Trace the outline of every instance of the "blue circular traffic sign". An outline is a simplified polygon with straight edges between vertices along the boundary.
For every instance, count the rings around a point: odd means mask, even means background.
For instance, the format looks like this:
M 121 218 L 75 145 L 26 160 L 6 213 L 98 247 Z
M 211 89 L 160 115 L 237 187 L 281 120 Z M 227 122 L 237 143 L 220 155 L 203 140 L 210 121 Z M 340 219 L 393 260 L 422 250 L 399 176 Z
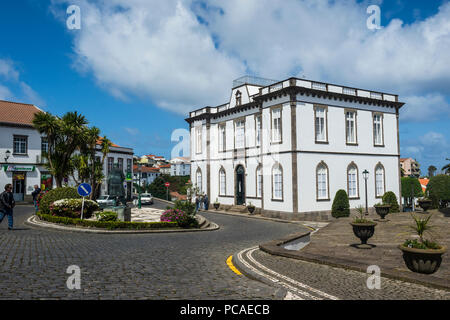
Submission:
M 91 194 L 92 190 L 91 184 L 83 183 L 78 186 L 78 193 L 79 195 L 84 197 L 85 196 L 89 196 Z

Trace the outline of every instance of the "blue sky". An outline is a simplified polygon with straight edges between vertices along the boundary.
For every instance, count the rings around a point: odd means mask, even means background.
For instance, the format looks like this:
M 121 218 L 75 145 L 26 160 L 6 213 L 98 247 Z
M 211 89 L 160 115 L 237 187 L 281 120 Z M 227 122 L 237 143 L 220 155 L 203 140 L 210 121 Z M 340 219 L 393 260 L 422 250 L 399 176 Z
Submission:
M 133 147 L 136 154 L 159 154 L 169 157 L 176 143 L 171 141 L 171 134 L 177 128 L 189 128 L 184 120 L 189 110 L 226 102 L 233 79 L 248 73 L 263 77 L 279 79 L 303 75 L 307 78 L 396 93 L 407 103 L 402 112 L 400 125 L 402 157 L 414 157 L 421 162 L 423 173 L 431 163 L 440 168 L 446 163 L 445 157 L 450 157 L 450 106 L 450 6 L 447 1 L 304 1 L 234 0 L 226 1 L 170 0 L 164 1 L 19 0 L 0 2 L 0 99 L 32 103 L 58 115 L 74 110 L 82 113 L 107 136 L 119 145 Z M 71 3 L 81 6 L 81 30 L 68 30 L 65 21 L 68 16 L 65 11 Z M 368 30 L 366 26 L 368 15 L 365 10 L 372 3 L 381 7 L 381 30 Z

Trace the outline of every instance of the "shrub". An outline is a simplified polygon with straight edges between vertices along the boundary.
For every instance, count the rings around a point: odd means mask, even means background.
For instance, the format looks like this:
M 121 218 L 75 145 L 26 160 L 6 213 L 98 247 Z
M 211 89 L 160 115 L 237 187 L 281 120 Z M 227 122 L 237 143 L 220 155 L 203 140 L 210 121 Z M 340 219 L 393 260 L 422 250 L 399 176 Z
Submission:
M 176 222 L 180 227 L 185 228 L 194 227 L 198 227 L 198 223 L 194 216 L 190 215 L 189 215 L 183 211 L 178 209 L 170 209 L 166 211 L 161 215 L 160 220 L 162 222 Z
M 75 218 L 81 218 L 81 212 L 83 200 L 81 199 L 63 199 L 53 202 L 50 206 L 50 214 L 54 216 L 66 217 Z M 99 205 L 95 201 L 89 200 L 85 200 L 84 203 L 83 218 L 89 218 L 92 216 L 93 212 L 99 209 Z
M 415 197 L 417 198 L 423 196 L 423 193 L 422 188 L 420 182 L 417 178 L 411 177 L 402 177 L 401 180 L 401 187 L 402 197 L 406 198 L 410 198 L 411 194 Z
M 117 221 L 118 219 L 118 214 L 114 212 L 108 211 L 104 212 L 101 212 L 96 214 L 97 220 L 100 221 Z
M 40 203 L 39 210 L 44 214 L 50 214 L 50 205 L 54 202 L 58 200 L 65 199 L 80 199 L 81 197 L 78 193 L 76 189 L 71 187 L 64 187 L 60 188 L 57 188 L 52 190 L 47 193 L 41 198 Z
M 184 212 L 188 215 L 190 216 L 194 216 L 196 212 L 195 211 L 195 204 L 191 202 L 187 201 L 182 201 L 178 200 L 176 201 L 175 202 L 174 209 L 176 209 L 180 210 Z
M 342 217 L 346 217 L 350 216 L 350 206 L 348 196 L 345 190 L 341 189 L 342 190 L 338 190 L 335 196 L 332 206 L 332 216 L 336 218 Z
M 387 204 L 391 205 L 390 210 L 389 208 L 389 213 L 398 213 L 400 210 L 399 206 L 395 193 L 391 191 L 388 191 L 383 195 L 382 200 L 383 204 Z
M 426 192 L 428 196 L 432 201 L 432 207 L 435 208 L 441 207 L 445 207 L 450 200 L 450 176 L 446 175 L 437 175 L 432 177 L 429 182 L 427 186 Z

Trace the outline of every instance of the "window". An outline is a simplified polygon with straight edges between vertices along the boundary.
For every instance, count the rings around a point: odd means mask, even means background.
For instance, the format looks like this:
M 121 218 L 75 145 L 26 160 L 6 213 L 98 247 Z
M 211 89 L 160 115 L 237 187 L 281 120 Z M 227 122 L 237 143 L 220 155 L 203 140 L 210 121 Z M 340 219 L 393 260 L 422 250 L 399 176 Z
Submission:
M 201 126 L 196 128 L 196 153 L 201 153 L 202 151 L 202 128 Z
M 317 200 L 328 200 L 329 198 L 328 181 L 328 168 L 326 164 L 322 161 L 318 166 L 316 170 L 317 190 Z
M 272 143 L 280 143 L 282 140 L 282 134 L 281 129 L 282 131 L 281 122 L 281 108 L 277 108 L 272 110 Z
M 379 146 L 383 145 L 383 130 L 382 125 L 383 127 L 382 119 L 382 115 L 380 114 L 374 114 L 373 117 L 373 127 L 374 141 L 374 145 Z
M 226 149 L 226 125 L 224 124 L 220 125 L 219 126 L 219 152 L 224 152 Z
M 326 115 L 326 108 L 324 107 L 315 107 L 315 136 L 316 142 L 327 142 L 327 133 L 326 122 L 327 124 Z
M 26 155 L 27 153 L 27 137 L 25 136 L 14 136 L 13 139 L 13 153 L 16 154 Z
M 236 149 L 245 147 L 245 122 L 244 120 L 240 120 L 235 122 L 235 147 Z
M 131 159 L 127 159 L 127 172 L 131 172 L 132 170 L 132 161 Z
M 359 185 L 358 178 L 358 171 L 356 165 L 352 162 L 349 166 L 347 170 L 348 186 L 348 194 L 349 198 L 358 198 L 359 196 L 359 192 L 358 183 Z
M 385 175 L 384 168 L 380 162 L 376 167 L 375 170 L 375 181 L 376 197 L 378 198 L 383 196 L 385 192 Z
M 276 164 L 273 168 L 272 172 L 273 190 L 273 199 L 278 200 L 282 200 L 283 198 L 283 182 L 282 169 L 280 165 Z
M 43 154 L 47 154 L 48 152 L 48 138 L 44 137 L 42 137 L 41 140 L 41 153 Z
M 261 133 L 262 129 L 261 116 L 256 116 L 255 121 L 255 130 L 256 130 L 255 134 L 256 140 L 255 144 L 256 146 L 260 146 L 261 144 Z
M 198 188 L 199 193 L 202 193 L 202 174 L 200 168 L 198 168 L 196 175 L 196 184 Z
M 357 143 L 356 132 L 356 112 L 354 111 L 348 111 L 345 113 L 346 117 L 346 140 L 347 144 L 355 144 Z
M 262 196 L 263 181 L 262 172 L 261 166 L 259 166 L 256 171 L 256 197 L 261 198 Z
M 236 93 L 236 106 L 240 106 L 242 103 L 242 95 L 240 91 L 238 90 Z
M 114 158 L 112 157 L 108 157 L 108 161 L 107 166 L 108 164 L 107 170 L 108 174 L 110 173 L 113 168 L 114 162 Z
M 224 168 L 221 168 L 219 172 L 219 195 L 226 195 L 226 174 Z
M 118 158 L 118 165 L 121 170 L 123 170 L 123 158 Z

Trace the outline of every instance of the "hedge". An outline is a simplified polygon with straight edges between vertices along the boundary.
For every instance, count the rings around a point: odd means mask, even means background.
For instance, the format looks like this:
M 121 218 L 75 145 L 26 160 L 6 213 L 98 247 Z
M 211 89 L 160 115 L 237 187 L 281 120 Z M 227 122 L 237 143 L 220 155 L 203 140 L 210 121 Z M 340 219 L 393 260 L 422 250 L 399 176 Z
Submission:
M 111 221 L 100 221 L 84 220 L 65 217 L 60 217 L 39 213 L 38 211 L 37 216 L 41 219 L 48 222 L 69 225 L 75 225 L 85 227 L 92 227 L 96 228 L 113 230 L 116 229 L 131 229 L 135 230 L 148 229 L 178 228 L 178 224 L 175 222 L 133 222 Z
M 81 197 L 78 193 L 76 188 L 68 187 L 64 187 L 60 188 L 57 188 L 50 191 L 44 195 L 40 201 L 39 206 L 39 211 L 40 211 L 44 214 L 49 214 L 50 212 L 50 205 L 54 202 L 58 200 L 67 199 L 80 199 Z
M 450 200 L 450 175 L 437 175 L 432 177 L 429 182 L 427 186 L 426 192 L 428 196 L 432 201 L 432 208 L 445 207 Z

